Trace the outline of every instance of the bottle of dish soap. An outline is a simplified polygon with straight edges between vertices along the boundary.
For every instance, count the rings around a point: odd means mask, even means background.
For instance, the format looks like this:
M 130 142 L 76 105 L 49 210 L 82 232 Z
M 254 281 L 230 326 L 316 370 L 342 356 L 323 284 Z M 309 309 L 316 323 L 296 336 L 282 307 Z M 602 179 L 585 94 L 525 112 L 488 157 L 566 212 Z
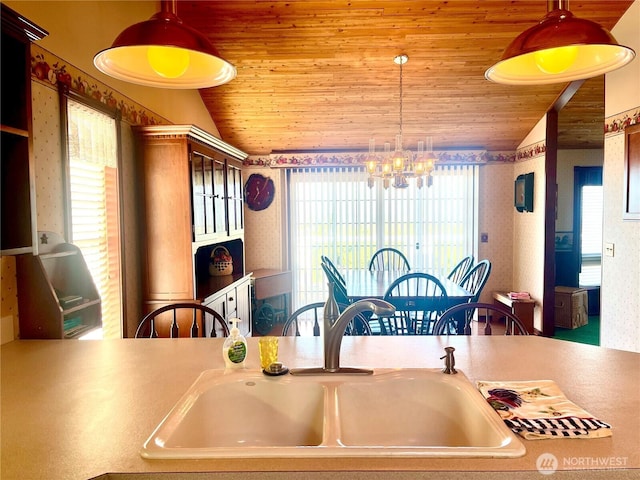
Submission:
M 247 353 L 247 343 L 245 337 L 240 334 L 236 324 L 242 320 L 233 317 L 230 321 L 232 325 L 230 332 L 230 336 L 226 338 L 222 348 L 223 358 L 224 359 L 226 368 L 236 369 L 243 368 Z

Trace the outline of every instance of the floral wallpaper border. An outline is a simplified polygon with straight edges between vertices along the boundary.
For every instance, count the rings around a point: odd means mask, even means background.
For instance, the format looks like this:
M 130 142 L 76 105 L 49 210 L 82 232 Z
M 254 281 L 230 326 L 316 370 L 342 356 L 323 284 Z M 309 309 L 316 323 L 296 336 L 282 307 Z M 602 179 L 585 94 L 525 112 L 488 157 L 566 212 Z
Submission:
M 162 125 L 171 123 L 166 119 L 154 113 L 88 75 L 84 72 L 36 44 L 31 44 L 31 78 L 36 81 L 52 88 L 57 88 L 58 83 L 64 83 L 72 90 L 101 102 L 112 108 L 117 108 L 121 110 L 123 120 L 133 125 Z
M 638 124 L 640 123 L 640 107 L 628 110 L 609 117 L 605 120 L 604 131 L 605 137 L 617 134 L 622 133 L 626 127 Z
M 531 159 L 540 156 L 544 155 L 546 151 L 546 145 L 545 141 L 541 141 L 517 150 L 515 156 L 516 154 L 516 161 L 522 161 Z
M 310 153 L 273 154 L 262 156 L 249 156 L 244 162 L 244 166 L 258 166 L 274 168 L 321 166 L 363 166 L 368 156 L 368 152 L 344 152 L 320 153 L 308 152 Z M 505 152 L 497 152 L 491 153 L 480 150 L 462 150 L 458 151 L 433 151 L 441 164 L 453 165 L 458 164 L 484 164 L 490 162 L 514 162 L 516 157 L 515 153 Z

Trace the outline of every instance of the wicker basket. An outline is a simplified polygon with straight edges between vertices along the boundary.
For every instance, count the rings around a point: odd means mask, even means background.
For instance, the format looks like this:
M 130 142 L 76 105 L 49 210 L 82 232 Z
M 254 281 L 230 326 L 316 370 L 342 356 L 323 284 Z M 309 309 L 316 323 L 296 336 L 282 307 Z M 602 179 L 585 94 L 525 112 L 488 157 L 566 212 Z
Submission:
M 231 275 L 233 272 L 233 265 L 232 258 L 228 250 L 222 246 L 218 246 L 211 251 L 209 270 L 210 276 L 220 276 Z

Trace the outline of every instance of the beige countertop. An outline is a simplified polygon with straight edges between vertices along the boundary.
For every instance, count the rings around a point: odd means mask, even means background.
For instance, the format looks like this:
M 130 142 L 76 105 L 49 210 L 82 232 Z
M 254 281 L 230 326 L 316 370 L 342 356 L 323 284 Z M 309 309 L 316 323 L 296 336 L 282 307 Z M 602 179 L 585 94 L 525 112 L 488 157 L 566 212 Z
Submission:
M 551 453 L 558 459 L 559 471 L 550 478 L 640 478 L 640 354 L 625 352 L 539 337 L 344 337 L 341 365 L 348 366 L 440 368 L 444 345 L 456 347 L 456 365 L 471 381 L 553 379 L 571 401 L 612 426 L 612 438 L 523 441 L 527 450 L 526 456 L 513 459 L 370 458 L 222 459 L 210 460 L 145 460 L 138 454 L 143 442 L 203 370 L 224 367 L 221 355 L 222 339 L 132 339 L 105 341 L 47 340 L 15 341 L 1 346 L 1 453 L 0 476 L 3 480 L 24 479 L 68 480 L 93 478 L 148 479 L 156 472 L 174 472 L 161 479 L 196 478 L 218 479 L 357 478 L 378 479 L 433 478 L 542 478 L 535 465 L 539 455 Z M 280 360 L 290 367 L 322 366 L 322 339 L 286 337 L 280 340 Z M 248 369 L 258 369 L 257 338 L 249 338 Z M 224 415 L 224 404 L 211 415 Z

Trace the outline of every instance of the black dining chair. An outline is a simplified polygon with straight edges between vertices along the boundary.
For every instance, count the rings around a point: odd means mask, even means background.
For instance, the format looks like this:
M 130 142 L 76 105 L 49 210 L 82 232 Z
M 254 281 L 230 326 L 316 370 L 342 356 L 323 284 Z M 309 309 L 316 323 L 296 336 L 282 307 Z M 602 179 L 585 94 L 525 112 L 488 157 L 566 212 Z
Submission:
M 191 311 L 190 326 L 189 335 L 193 338 L 206 335 L 207 316 L 211 317 L 212 321 L 211 326 L 210 336 L 215 337 L 219 336 L 226 337 L 229 335 L 229 329 L 224 319 L 219 313 L 207 306 L 201 304 L 182 302 L 163 306 L 147 314 L 141 321 L 135 333 L 135 338 L 160 338 L 157 329 L 159 326 L 161 331 L 168 335 L 161 335 L 164 337 L 176 338 L 180 336 L 179 327 L 182 319 L 185 323 L 189 321 L 189 311 Z
M 429 274 L 421 272 L 413 272 L 404 275 L 393 282 L 388 288 L 383 299 L 391 303 L 396 307 L 396 311 L 392 316 L 382 317 L 377 317 L 381 335 L 424 335 L 431 334 L 433 325 L 446 308 L 447 304 L 447 296 L 446 289 L 437 278 Z M 375 316 L 371 321 L 375 321 Z
M 325 302 L 316 302 L 302 307 L 293 312 L 285 322 L 283 326 L 282 336 L 300 336 L 311 335 L 316 337 L 321 335 L 323 320 Z M 371 329 L 365 316 L 358 313 L 347 327 L 345 331 L 345 335 L 372 335 Z M 338 303 L 339 312 L 342 312 L 350 305 L 342 303 Z
M 494 328 L 498 331 L 498 322 L 500 329 L 504 328 L 504 335 L 529 335 L 526 328 L 518 317 L 508 308 L 501 304 L 492 304 L 473 302 L 454 306 L 445 311 L 435 324 L 433 330 L 433 335 L 472 335 L 475 330 L 478 334 L 482 331 L 483 335 L 492 335 Z M 465 320 L 462 328 L 460 328 L 459 320 L 462 316 Z M 478 326 L 474 329 L 473 325 L 474 320 L 478 322 Z M 484 329 L 481 329 L 480 324 L 483 320 L 485 324 Z
M 470 269 L 460 281 L 459 285 L 471 293 L 472 296 L 469 301 L 472 302 L 478 302 L 481 293 L 488 279 L 491 272 L 491 263 L 486 259 L 479 262 Z
M 369 271 L 398 271 L 407 272 L 411 270 L 408 260 L 402 252 L 394 248 L 385 247 L 375 252 L 369 263 Z
M 325 255 L 321 255 L 321 260 L 323 264 L 325 264 L 332 274 L 334 279 L 346 290 L 346 284 L 345 280 L 343 276 L 333 262 Z
M 472 267 L 474 262 L 474 257 L 471 255 L 464 258 L 452 269 L 447 278 L 453 282 L 457 284 L 460 282 Z
M 334 293 L 334 297 L 337 303 L 350 304 L 351 302 L 347 292 L 346 285 L 343 285 L 338 278 L 331 269 L 331 268 L 324 263 L 322 263 L 321 266 L 324 272 L 327 279 L 328 283 L 333 285 Z

